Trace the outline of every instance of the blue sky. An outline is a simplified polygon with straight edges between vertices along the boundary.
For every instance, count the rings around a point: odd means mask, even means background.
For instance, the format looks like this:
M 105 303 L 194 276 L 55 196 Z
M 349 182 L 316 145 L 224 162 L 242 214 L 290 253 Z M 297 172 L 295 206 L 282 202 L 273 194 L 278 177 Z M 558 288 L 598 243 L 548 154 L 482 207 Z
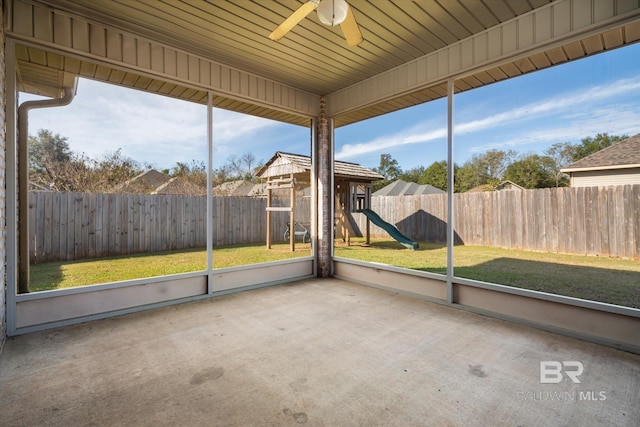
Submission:
M 473 155 L 492 149 L 512 149 L 522 153 L 541 153 L 553 143 L 569 141 L 574 143 L 600 132 L 633 135 L 640 132 L 640 43 L 609 52 L 459 94 L 455 98 L 455 162 L 462 164 Z M 189 162 L 193 159 L 206 160 L 206 107 L 86 80 L 81 80 L 76 98 L 68 107 L 31 110 L 29 132 L 33 135 L 43 127 L 68 138 L 71 149 L 93 157 L 121 148 L 124 154 L 159 168 L 171 167 L 178 161 Z M 378 166 L 381 153 L 389 153 L 405 170 L 421 165 L 426 167 L 435 161 L 446 159 L 446 98 L 336 129 L 336 158 L 372 167 Z M 303 154 L 309 154 L 309 129 L 222 110 L 214 109 L 214 167 L 224 164 L 230 156 L 250 152 L 259 160 L 267 161 L 277 150 Z M 21 93 L 20 102 L 36 98 Z

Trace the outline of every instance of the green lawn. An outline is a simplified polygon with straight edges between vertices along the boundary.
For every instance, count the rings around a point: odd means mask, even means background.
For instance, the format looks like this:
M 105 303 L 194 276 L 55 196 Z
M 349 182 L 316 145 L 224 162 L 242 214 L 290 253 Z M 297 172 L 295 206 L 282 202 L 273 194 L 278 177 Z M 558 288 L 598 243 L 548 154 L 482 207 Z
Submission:
M 82 286 L 94 284 L 198 271 L 206 270 L 206 250 L 200 249 L 162 252 L 150 254 L 140 254 L 87 260 L 55 262 L 31 265 L 30 278 L 30 290 L 34 292 L 39 291 Z M 222 247 L 214 249 L 213 256 L 214 268 L 219 268 L 281 260 L 310 255 L 310 244 L 296 243 L 296 252 L 291 252 L 288 244 L 274 244 L 271 250 L 267 250 L 264 244 Z
M 640 262 L 614 258 L 529 252 L 486 247 L 456 246 L 454 250 L 455 275 L 461 277 L 632 307 L 640 308 Z M 204 270 L 206 266 L 206 251 L 199 250 L 177 251 L 70 262 L 59 262 L 31 265 L 31 291 L 38 291 Z M 373 239 L 370 246 L 365 245 L 363 239 L 353 239 L 351 247 L 336 240 L 335 255 L 342 257 L 443 274 L 446 272 L 446 249 L 445 245 L 421 242 L 419 250 L 411 251 L 392 240 Z M 220 268 L 287 259 L 310 255 L 310 244 L 296 244 L 296 252 L 290 252 L 288 244 L 278 244 L 268 251 L 263 244 L 214 248 L 214 268 Z
M 474 246 L 455 246 L 454 251 L 454 274 L 459 277 L 468 278 L 488 282 L 626 306 L 640 308 L 640 261 L 615 258 L 533 252 Z M 372 239 L 371 246 L 366 246 L 363 239 L 352 239 L 352 245 L 348 246 L 340 241 L 336 243 L 335 255 L 346 258 L 381 263 L 412 269 L 446 274 L 446 247 L 441 244 L 420 242 L 420 249 L 413 251 L 408 250 L 397 242 L 383 239 Z

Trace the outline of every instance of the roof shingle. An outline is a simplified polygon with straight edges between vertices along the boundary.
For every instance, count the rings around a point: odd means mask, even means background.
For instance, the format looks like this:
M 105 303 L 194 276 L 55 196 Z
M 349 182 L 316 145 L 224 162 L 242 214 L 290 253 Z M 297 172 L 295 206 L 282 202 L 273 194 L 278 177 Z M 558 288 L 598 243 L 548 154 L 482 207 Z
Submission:
M 427 184 L 421 185 L 411 182 L 409 183 L 399 179 L 373 193 L 373 196 L 387 196 L 410 195 L 422 195 L 441 194 L 445 194 L 445 192 L 437 188 Z
M 561 169 L 562 172 L 572 172 L 582 170 L 615 169 L 640 165 L 640 133 L 625 140 L 621 141 L 577 161 Z

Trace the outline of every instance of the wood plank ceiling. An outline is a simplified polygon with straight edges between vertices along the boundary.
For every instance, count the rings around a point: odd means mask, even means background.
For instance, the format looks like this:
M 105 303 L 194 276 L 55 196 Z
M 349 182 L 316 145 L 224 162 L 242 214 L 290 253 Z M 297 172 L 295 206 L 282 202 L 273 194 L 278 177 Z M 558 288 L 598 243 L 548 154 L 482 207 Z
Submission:
M 207 0 L 111 0 L 38 0 L 63 12 L 79 15 L 198 55 L 317 95 L 327 95 L 392 69 L 547 4 L 553 0 L 431 0 L 417 1 L 401 0 L 383 1 L 349 0 L 365 41 L 356 48 L 348 48 L 339 27 L 329 27 L 320 23 L 315 13 L 311 13 L 280 41 L 274 42 L 266 36 L 303 3 L 298 0 Z M 572 47 L 539 54 L 465 78 L 458 84 L 461 91 L 594 53 L 588 46 L 579 43 Z M 444 96 L 446 92 L 441 85 L 405 95 L 380 105 L 370 107 L 338 118 L 335 124 L 339 126 Z M 218 99 L 218 105 L 235 110 L 305 125 L 308 121 L 242 103 Z M 150 82 L 119 75 L 115 80 L 122 79 L 118 84 L 127 84 L 149 90 Z M 202 103 L 204 93 L 187 93 L 187 98 Z M 21 51 L 24 66 L 36 55 Z M 165 88 L 161 93 L 184 98 L 184 94 L 171 94 L 172 89 Z M 96 66 L 94 72 L 108 73 Z M 115 79 L 102 77 L 109 82 Z
M 200 55 L 204 57 L 320 95 L 325 95 L 427 54 L 550 2 L 550 0 L 434 0 L 416 2 L 403 0 L 389 1 L 349 0 L 365 40 L 361 45 L 355 48 L 347 47 L 339 27 L 329 27 L 320 23 L 316 13 L 311 13 L 279 42 L 274 42 L 266 36 L 301 4 L 298 0 L 253 1 L 241 0 L 217 1 L 187 0 L 120 0 L 106 1 L 84 0 L 49 0 L 44 2 L 112 25 Z

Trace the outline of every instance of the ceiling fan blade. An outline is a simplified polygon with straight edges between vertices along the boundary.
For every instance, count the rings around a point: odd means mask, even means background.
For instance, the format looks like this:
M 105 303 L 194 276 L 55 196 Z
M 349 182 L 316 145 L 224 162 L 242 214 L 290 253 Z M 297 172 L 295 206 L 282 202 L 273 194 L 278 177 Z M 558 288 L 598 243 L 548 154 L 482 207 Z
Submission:
M 346 18 L 340 25 L 342 31 L 349 47 L 353 47 L 358 45 L 364 40 L 354 16 L 350 6 L 349 6 Z
M 303 4 L 294 12 L 279 26 L 269 35 L 269 38 L 276 41 L 281 39 L 283 37 L 296 25 L 317 7 L 317 2 L 312 0 Z

